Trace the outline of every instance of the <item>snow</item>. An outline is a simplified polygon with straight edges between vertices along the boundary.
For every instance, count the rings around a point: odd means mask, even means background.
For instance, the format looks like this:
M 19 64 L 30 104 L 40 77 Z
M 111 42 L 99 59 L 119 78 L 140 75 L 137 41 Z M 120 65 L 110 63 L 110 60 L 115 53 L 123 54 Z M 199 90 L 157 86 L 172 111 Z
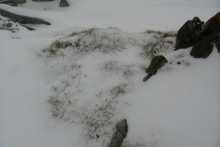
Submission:
M 13 12 L 19 11 L 20 14 L 27 14 L 31 16 L 40 16 L 53 24 L 52 27 L 47 27 L 43 30 L 50 30 L 60 32 L 58 31 L 63 31 L 69 28 L 78 27 L 87 28 L 94 27 L 98 27 L 105 28 L 111 26 L 115 26 L 122 29 L 126 31 L 135 32 L 143 31 L 147 29 L 166 30 L 178 30 L 186 20 L 193 19 L 191 18 L 195 16 L 199 16 L 203 21 L 206 21 L 212 16 L 219 11 L 220 4 L 218 0 L 207 1 L 207 0 L 184 1 L 180 0 L 163 0 L 159 1 L 147 0 L 140 0 L 136 1 L 132 0 L 122 0 L 118 1 L 114 0 L 109 1 L 105 0 L 83 0 L 69 1 L 71 7 L 65 8 L 59 8 L 58 5 L 59 4 L 58 0 L 51 2 L 45 2 L 42 4 L 28 0 L 28 3 L 24 4 L 23 9 L 16 8 L 12 8 L 3 4 L 0 8 L 4 8 Z
M 142 68 L 149 66 L 150 58 L 145 58 L 140 55 L 143 50 L 143 46 L 152 41 L 157 41 L 156 34 L 141 33 L 149 29 L 168 31 L 173 30 L 177 31 L 185 21 L 191 19 L 195 16 L 199 16 L 201 20 L 206 21 L 219 11 L 220 2 L 216 0 L 159 0 L 155 1 L 151 0 L 79 0 L 69 1 L 71 6 L 67 8 L 58 8 L 59 1 L 39 3 L 27 0 L 27 3 L 17 7 L 12 7 L 0 4 L 0 8 L 24 15 L 42 18 L 50 22 L 51 26 L 40 25 L 30 26 L 37 30 L 32 32 L 20 26 L 18 32 L 1 31 L 0 38 L 0 132 L 0 147 L 58 147 L 62 146 L 67 147 L 77 146 L 84 147 L 96 147 L 107 146 L 114 131 L 112 129 L 116 122 L 123 118 L 127 118 L 129 130 L 125 142 L 133 144 L 138 143 L 152 147 L 193 147 L 197 146 L 204 147 L 219 147 L 220 125 L 219 113 L 220 109 L 219 89 L 220 85 L 220 59 L 219 54 L 215 47 L 211 55 L 206 59 L 194 59 L 189 54 L 191 48 L 184 50 L 173 51 L 173 45 L 168 46 L 168 48 L 160 51 L 168 60 L 168 64 L 146 82 L 142 81 L 146 73 Z M 110 125 L 106 124 L 95 133 L 101 133 L 108 132 L 99 138 L 86 140 L 84 136 L 88 130 L 86 115 L 91 116 L 98 106 L 102 106 L 110 101 L 114 109 L 108 112 L 115 114 L 109 118 Z M 84 37 L 85 45 L 90 45 L 89 49 L 93 47 L 95 51 L 81 52 L 69 47 L 58 52 L 66 56 L 52 56 L 48 53 L 43 53 L 42 50 L 50 46 L 55 40 L 70 41 L 74 43 L 84 33 L 73 36 L 69 36 L 73 32 L 79 32 L 93 27 L 102 29 L 96 29 L 90 34 Z M 66 112 L 62 117 L 54 118 L 51 113 L 51 107 L 47 101 L 52 96 L 64 97 L 66 92 L 69 96 L 65 99 Z M 126 84 L 124 94 L 117 93 L 113 87 Z M 115 52 L 103 53 L 108 47 L 116 44 Z M 111 69 L 103 66 L 109 63 L 114 63 Z M 70 86 L 66 87 L 63 81 L 69 81 Z M 165 40 L 175 41 L 174 37 L 169 37 Z M 57 92 L 53 90 L 53 86 L 58 88 Z M 102 43 L 101 48 L 94 47 Z M 180 65 L 175 64 L 179 61 L 182 61 Z M 100 118 L 94 114 L 96 120 Z

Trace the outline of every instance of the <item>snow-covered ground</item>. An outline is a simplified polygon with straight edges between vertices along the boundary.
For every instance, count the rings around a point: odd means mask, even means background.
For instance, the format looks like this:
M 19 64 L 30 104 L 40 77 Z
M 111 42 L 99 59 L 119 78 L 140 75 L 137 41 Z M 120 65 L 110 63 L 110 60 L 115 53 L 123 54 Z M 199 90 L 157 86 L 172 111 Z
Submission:
M 69 1 L 71 7 L 65 8 L 58 8 L 59 0 L 55 0 L 54 2 L 46 2 L 42 3 L 32 2 L 32 0 L 27 0 L 28 2 L 24 4 L 22 9 L 20 8 L 13 8 L 4 5 L 0 6 L 0 8 L 4 8 L 13 12 L 19 11 L 20 14 L 27 14 L 33 16 L 39 16 L 47 20 L 53 24 L 52 26 L 42 28 L 41 31 L 46 32 L 57 32 L 64 31 L 70 29 L 74 27 L 81 27 L 85 28 L 92 27 L 98 27 L 105 28 L 111 26 L 115 26 L 122 29 L 126 31 L 135 32 L 143 31 L 147 29 L 166 30 L 178 30 L 181 25 L 187 20 L 191 19 L 195 16 L 199 16 L 201 20 L 206 21 L 212 16 L 219 11 L 220 4 L 218 0 L 156 0 L 110 0 L 73 0 Z
M 176 31 L 182 26 L 184 22 L 197 16 L 206 21 L 219 11 L 220 1 L 216 0 L 120 0 L 68 0 L 71 6 L 67 8 L 58 8 L 59 1 L 38 3 L 27 0 L 27 3 L 18 7 L 10 7 L 6 5 L 0 5 L 0 8 L 17 13 L 42 18 L 51 22 L 51 26 L 40 25 L 32 26 L 36 31 L 29 31 L 18 25 L 20 30 L 14 33 L 7 31 L 0 31 L 0 147 L 103 147 L 108 144 L 114 130 L 110 129 L 121 119 L 127 118 L 129 130 L 124 146 L 131 144 L 135 147 L 143 146 L 152 147 L 220 147 L 220 125 L 220 101 L 219 97 L 220 93 L 220 57 L 215 47 L 208 59 L 194 59 L 189 54 L 191 48 L 184 50 L 173 51 L 175 40 L 174 36 L 164 37 L 156 33 L 145 33 L 146 30 L 151 29 L 166 31 L 172 30 Z M 149 66 L 151 54 L 143 49 L 146 44 L 158 42 L 162 42 L 157 53 L 165 56 L 169 62 L 154 76 L 145 83 L 142 80 L 146 74 L 143 68 Z M 98 125 L 98 129 L 94 131 L 89 131 L 95 127 L 89 123 L 96 121 Z M 52 47 L 51 45 L 55 40 L 64 41 L 56 42 Z M 64 48 L 63 42 L 69 44 Z M 77 41 L 81 45 L 76 45 Z M 58 107 L 54 102 L 58 102 Z

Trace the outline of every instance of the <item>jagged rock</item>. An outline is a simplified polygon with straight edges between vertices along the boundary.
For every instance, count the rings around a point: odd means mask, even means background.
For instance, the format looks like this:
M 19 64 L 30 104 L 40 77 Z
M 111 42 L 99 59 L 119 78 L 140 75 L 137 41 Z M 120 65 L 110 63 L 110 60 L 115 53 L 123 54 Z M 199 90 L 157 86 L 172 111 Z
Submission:
M 210 34 L 210 35 L 204 37 L 204 38 L 194 45 L 190 53 L 190 55 L 196 58 L 207 58 L 211 53 L 213 49 L 214 39 L 214 34 Z
M 61 0 L 60 3 L 60 7 L 68 7 L 69 5 L 67 1 L 65 0 Z
M 193 45 L 198 42 L 202 38 L 203 34 L 204 22 L 201 21 L 198 17 L 194 17 L 192 20 L 188 20 L 179 30 L 177 34 L 176 39 L 175 50 L 177 50 L 183 48 L 187 48 Z
M 210 35 L 208 34 L 220 32 L 220 12 L 219 12 L 211 18 L 205 23 L 204 32 L 205 35 Z
M 26 0 L 9 0 L 9 2 L 12 2 L 17 4 L 21 4 L 26 3 Z
M 166 58 L 162 55 L 157 55 L 159 56 L 155 56 L 152 60 L 149 66 L 146 70 L 147 75 L 148 74 L 143 80 L 145 83 L 151 76 L 156 74 L 158 69 L 160 69 L 164 64 L 168 62 Z
M 121 147 L 122 143 L 125 138 L 127 134 L 128 130 L 127 120 L 125 119 L 121 121 L 121 122 L 117 124 L 116 128 L 117 130 L 114 135 L 113 138 L 112 137 L 110 144 L 106 147 Z
M 12 13 L 2 9 L 0 9 L 0 14 L 5 17 L 10 18 L 11 21 L 16 22 L 23 24 L 43 24 L 50 25 L 50 23 L 46 21 L 45 21 L 42 19 L 32 17 L 24 16 Z

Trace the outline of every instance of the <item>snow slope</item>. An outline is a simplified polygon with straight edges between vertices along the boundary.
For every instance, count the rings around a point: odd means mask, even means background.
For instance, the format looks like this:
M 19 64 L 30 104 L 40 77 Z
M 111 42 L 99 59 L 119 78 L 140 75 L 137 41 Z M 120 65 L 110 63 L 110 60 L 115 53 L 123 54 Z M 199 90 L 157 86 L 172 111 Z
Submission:
M 136 1 L 132 0 L 109 1 L 105 0 L 83 0 L 69 1 L 72 7 L 66 8 L 58 8 L 59 1 L 57 0 L 53 2 L 46 2 L 42 4 L 34 2 L 28 0 L 28 4 L 24 4 L 23 9 L 17 8 L 11 8 L 4 5 L 0 6 L 0 8 L 4 8 L 13 12 L 19 11 L 20 14 L 28 14 L 34 16 L 39 16 L 47 20 L 53 24 L 52 27 L 47 28 L 43 30 L 58 32 L 63 31 L 70 28 L 77 27 L 87 28 L 90 27 L 98 27 L 105 28 L 110 26 L 114 26 L 122 29 L 126 31 L 135 32 L 143 31 L 147 29 L 166 30 L 176 30 L 187 20 L 191 19 L 195 16 L 199 16 L 201 20 L 206 21 L 212 16 L 219 11 L 220 5 L 218 0 L 213 0 L 209 1 L 205 0 L 196 0 L 192 1 L 188 0 L 183 1 L 181 0 L 162 0 L 158 1 L 148 0 L 140 0 Z
M 127 117 L 129 128 L 127 142 L 132 144 L 139 143 L 144 146 L 159 147 L 193 147 L 197 146 L 204 147 L 219 147 L 220 125 L 220 120 L 219 116 L 220 108 L 219 90 L 220 70 L 219 64 L 220 60 L 219 54 L 215 48 L 211 55 L 206 59 L 194 59 L 189 55 L 190 49 L 173 52 L 172 44 L 167 52 L 162 52 L 172 64 L 169 64 L 145 83 L 141 82 L 146 72 L 140 67 L 149 65 L 150 59 L 143 58 L 140 54 L 144 45 L 155 39 L 154 34 L 132 33 L 126 32 L 143 32 L 148 29 L 167 30 L 178 30 L 185 21 L 198 15 L 204 22 L 219 11 L 220 2 L 216 0 L 174 0 L 160 0 L 156 1 L 150 0 L 110 0 L 82 0 L 70 1 L 71 7 L 59 9 L 57 0 L 53 2 L 40 4 L 29 1 L 16 9 L 2 4 L 0 8 L 23 14 L 43 18 L 51 22 L 52 26 L 32 26 L 38 30 L 32 32 L 22 29 L 15 33 L 1 31 L 0 38 L 0 123 L 0 147 L 61 147 L 76 147 L 99 147 L 107 145 L 113 132 L 109 130 L 114 124 L 103 127 L 110 135 L 91 140 L 85 140 L 83 135 L 85 126 L 81 121 L 86 119 L 81 113 L 89 113 L 82 108 L 88 108 L 92 113 L 96 106 L 105 104 L 105 100 L 114 97 L 113 104 L 116 110 L 112 112 L 114 116 L 109 121 L 115 122 Z M 97 34 L 107 35 L 115 35 L 121 39 L 119 46 L 125 46 L 124 49 L 106 54 L 96 50 L 87 54 L 76 54 L 69 48 L 65 53 L 66 57 L 47 57 L 41 51 L 57 39 L 75 41 L 78 36 L 68 37 L 70 33 L 79 31 L 85 28 L 97 27 L 106 28 L 115 26 L 125 31 L 114 29 L 103 29 Z M 51 116 L 51 108 L 47 101 L 54 95 L 53 85 L 61 89 L 65 80 L 69 80 L 71 86 L 67 89 L 71 92 L 70 100 L 72 104 L 67 107 L 67 115 L 59 119 Z M 122 74 L 126 71 L 117 69 L 108 71 L 103 70 L 103 65 L 109 61 L 117 61 L 119 67 L 127 69 L 127 64 L 132 74 L 127 77 Z M 121 83 L 125 83 L 129 85 L 125 93 L 116 96 L 111 94 L 111 88 Z M 70 78 L 79 72 L 81 74 L 74 81 Z M 80 68 L 72 69 L 71 65 L 80 65 Z M 183 61 L 181 65 L 177 65 L 177 61 Z M 72 109 L 78 113 L 71 113 Z M 41 57 L 36 53 L 42 53 Z M 87 41 L 92 38 L 90 35 Z

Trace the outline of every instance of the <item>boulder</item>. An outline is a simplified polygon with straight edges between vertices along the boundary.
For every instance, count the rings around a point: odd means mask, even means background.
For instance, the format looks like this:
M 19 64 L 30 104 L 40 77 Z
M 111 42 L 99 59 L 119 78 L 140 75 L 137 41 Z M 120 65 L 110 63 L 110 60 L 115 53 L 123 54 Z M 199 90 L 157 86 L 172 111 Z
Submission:
M 60 7 L 68 7 L 69 5 L 67 1 L 65 0 L 61 0 L 60 3 Z
M 168 62 L 166 58 L 162 55 L 157 55 L 159 56 L 155 56 L 152 60 L 149 66 L 146 70 L 147 75 L 148 74 L 143 80 L 145 83 L 153 74 L 154 76 L 157 72 L 157 70 L 164 66 L 164 64 Z
M 204 35 L 208 35 L 212 33 L 215 33 L 220 32 L 220 12 L 218 12 L 218 13 L 208 20 L 205 24 L 204 31 Z
M 116 125 L 116 128 L 117 130 L 112 138 L 110 144 L 106 147 L 121 147 L 122 144 L 124 139 L 125 139 L 126 135 L 127 135 L 128 129 L 127 120 L 125 119 L 123 120 Z
M 204 38 L 194 45 L 190 53 L 190 55 L 196 58 L 207 58 L 211 53 L 213 49 L 214 40 L 215 36 L 212 34 L 209 35 L 204 37 Z
M 199 41 L 202 37 L 203 36 L 204 22 L 201 21 L 198 17 L 194 17 L 192 20 L 188 20 L 179 30 L 177 34 L 176 39 L 175 50 L 177 50 L 183 48 L 187 48 L 193 45 Z

